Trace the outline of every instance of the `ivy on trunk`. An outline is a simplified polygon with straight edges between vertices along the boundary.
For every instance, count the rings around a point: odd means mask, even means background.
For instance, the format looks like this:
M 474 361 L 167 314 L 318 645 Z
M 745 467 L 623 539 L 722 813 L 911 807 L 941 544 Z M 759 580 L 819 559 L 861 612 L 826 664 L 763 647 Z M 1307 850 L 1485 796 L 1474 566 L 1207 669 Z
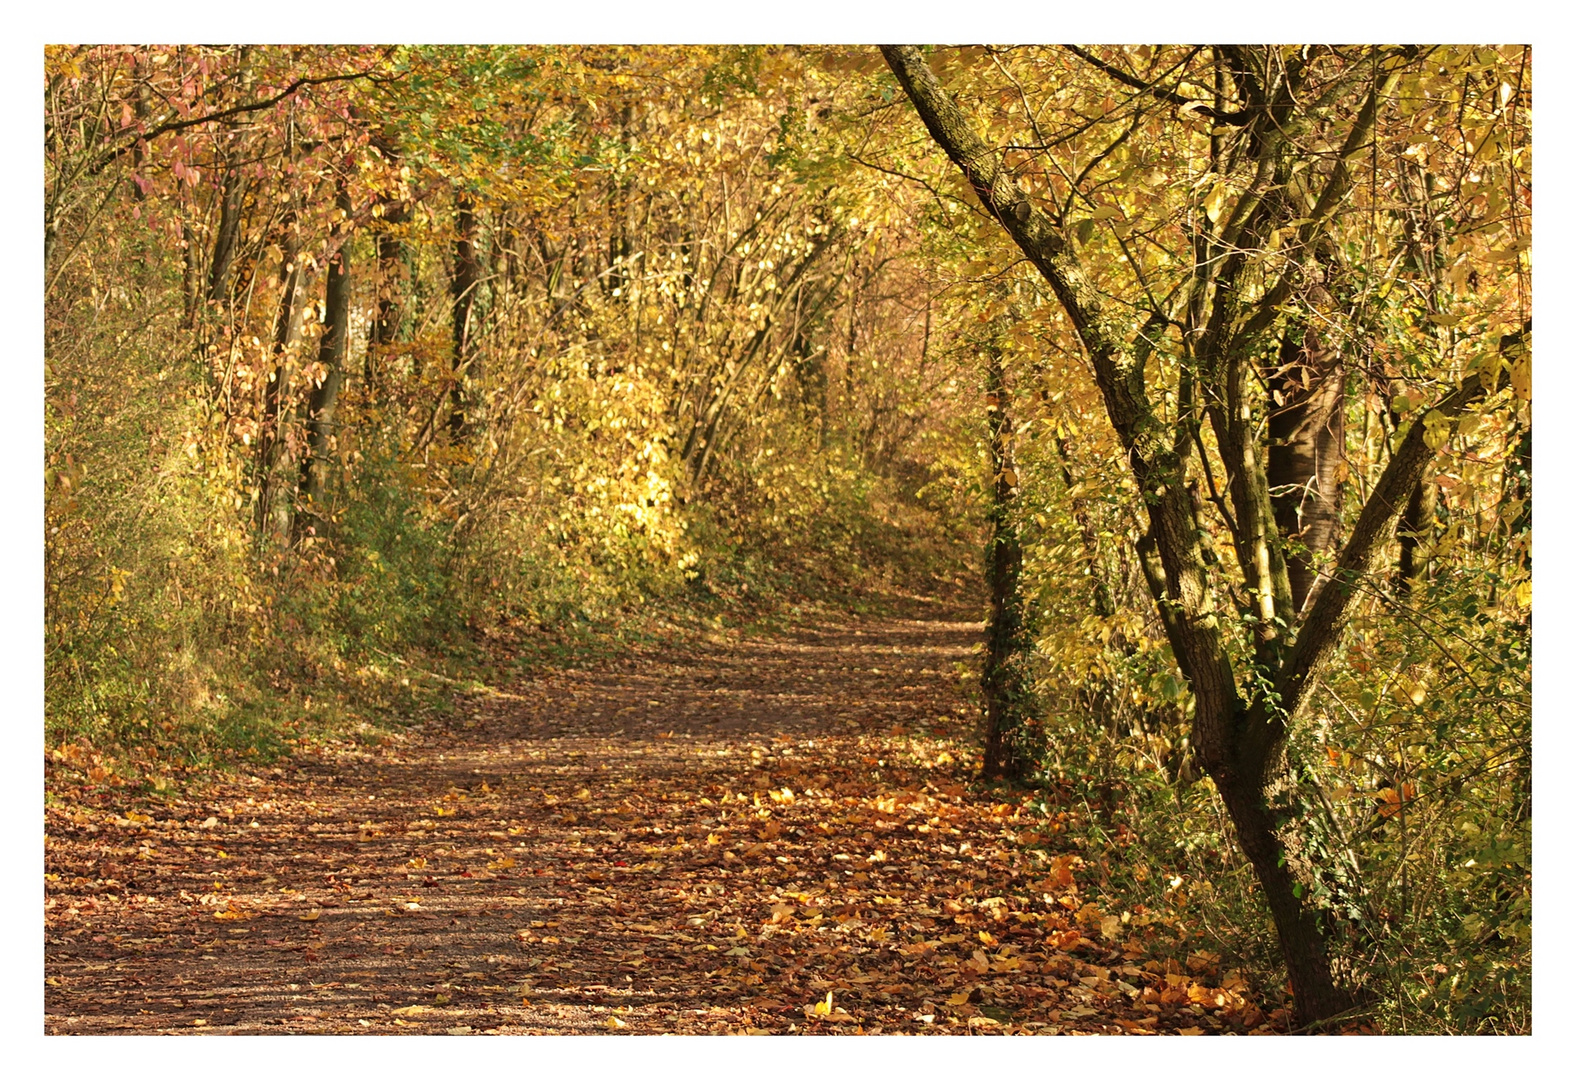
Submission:
M 916 46 L 881 46 L 885 58 L 934 140 L 962 172 L 981 204 L 1044 277 L 1081 340 L 1144 507 L 1148 527 L 1138 551 L 1173 652 L 1196 700 L 1191 736 L 1201 764 L 1214 781 L 1273 915 L 1301 1024 L 1314 1024 L 1347 1011 L 1362 998 L 1332 927 L 1331 882 L 1316 795 L 1289 755 L 1289 739 L 1309 689 L 1334 650 L 1358 590 L 1391 538 L 1409 496 L 1462 412 L 1498 380 L 1498 365 L 1484 365 L 1422 414 L 1402 438 L 1337 554 L 1312 574 L 1333 518 L 1320 501 L 1332 495 L 1331 441 L 1340 367 L 1297 320 L 1322 302 L 1315 259 L 1354 180 L 1347 163 L 1371 144 L 1378 116 L 1414 54 L 1406 49 L 1373 49 L 1325 89 L 1322 100 L 1344 130 L 1333 165 L 1315 169 L 1289 137 L 1314 106 L 1303 98 L 1304 59 L 1242 47 L 1219 47 L 1217 56 L 1247 104 L 1230 122 L 1244 129 L 1237 150 L 1250 181 L 1231 204 L 1223 196 L 1196 233 L 1193 270 L 1137 331 L 1096 286 L 1059 214 L 1030 198 L 938 79 Z M 1204 533 L 1189 485 L 1202 472 L 1203 432 L 1211 432 L 1224 465 L 1237 572 L 1205 558 Z M 1180 329 L 1179 383 L 1165 388 L 1174 405 L 1165 409 L 1152 386 L 1155 345 L 1169 326 Z M 1281 341 L 1282 401 L 1265 406 L 1261 360 Z M 1228 596 L 1242 597 L 1250 651 L 1234 649 Z M 1297 486 L 1317 496 L 1311 516 L 1304 500 L 1298 540 L 1285 535 L 1297 520 L 1289 495 Z M 1304 257 L 1258 261 L 1279 229 L 1281 242 Z M 1280 420 L 1272 434 L 1261 418 L 1278 405 Z

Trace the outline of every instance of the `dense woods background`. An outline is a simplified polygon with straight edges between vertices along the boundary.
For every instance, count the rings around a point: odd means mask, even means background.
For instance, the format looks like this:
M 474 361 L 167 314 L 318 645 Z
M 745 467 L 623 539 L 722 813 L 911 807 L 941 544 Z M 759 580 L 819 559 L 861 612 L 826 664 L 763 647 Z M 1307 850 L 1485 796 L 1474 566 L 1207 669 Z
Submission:
M 406 720 L 501 667 L 699 624 L 767 617 L 806 603 L 871 604 L 890 592 L 966 591 L 988 624 L 976 685 L 985 776 L 1037 790 L 1041 809 L 1102 872 L 1104 889 L 1155 912 L 1155 930 L 1229 953 L 1270 985 L 1290 978 L 1304 1022 L 1356 1009 L 1393 1031 L 1524 1032 L 1530 1023 L 1531 51 L 1523 47 L 796 48 L 60 46 L 45 58 L 46 728 L 52 763 L 95 784 L 170 791 L 194 771 Z

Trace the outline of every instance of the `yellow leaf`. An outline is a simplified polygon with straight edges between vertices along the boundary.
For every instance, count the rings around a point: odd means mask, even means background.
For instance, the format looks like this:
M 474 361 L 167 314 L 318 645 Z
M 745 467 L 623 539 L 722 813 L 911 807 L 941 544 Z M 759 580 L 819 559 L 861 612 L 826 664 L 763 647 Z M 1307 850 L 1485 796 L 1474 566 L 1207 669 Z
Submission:
M 299 920 L 310 922 L 317 921 L 321 916 L 322 912 L 319 910 L 315 910 L 299 916 Z
M 813 1010 L 815 1015 L 824 1016 L 830 1015 L 833 1007 L 833 992 L 829 990 L 824 1001 L 815 1003 Z
M 1216 222 L 1220 216 L 1224 205 L 1227 193 L 1224 184 L 1217 183 L 1205 199 L 1203 205 L 1205 212 L 1211 223 Z
M 960 1006 L 968 1003 L 970 996 L 969 992 L 963 991 L 952 994 L 948 997 L 947 1003 L 952 1006 Z
M 414 1017 L 430 1011 L 430 1007 L 422 1005 L 413 1005 L 392 1010 L 393 1015 L 400 1016 L 409 1016 Z
M 1531 401 L 1532 377 L 1530 356 L 1525 356 L 1510 365 L 1509 373 L 1511 385 L 1516 395 L 1525 401 Z

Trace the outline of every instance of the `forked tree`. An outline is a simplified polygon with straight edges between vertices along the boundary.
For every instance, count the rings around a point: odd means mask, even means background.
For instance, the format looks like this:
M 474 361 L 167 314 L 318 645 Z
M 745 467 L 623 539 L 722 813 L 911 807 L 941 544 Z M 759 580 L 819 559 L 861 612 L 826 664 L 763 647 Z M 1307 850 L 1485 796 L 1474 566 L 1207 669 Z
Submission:
M 1355 188 L 1379 181 L 1376 133 L 1396 105 L 1398 85 L 1427 61 L 1427 50 L 1386 48 L 1348 50 L 1229 47 L 1193 51 L 1190 78 L 1147 81 L 1089 52 L 1069 50 L 1141 103 L 1107 155 L 1146 122 L 1209 124 L 1204 212 L 1186 216 L 1186 255 L 1168 265 L 1172 281 L 1141 280 L 1116 298 L 1109 268 L 1097 271 L 1083 254 L 1094 223 L 1141 212 L 1116 184 L 1093 190 L 1091 164 L 1063 173 L 1062 184 L 1028 189 L 942 84 L 918 46 L 880 47 L 934 141 L 961 171 L 981 204 L 1043 276 L 1080 340 L 1144 507 L 1147 525 L 1136 550 L 1171 648 L 1196 702 L 1190 740 L 1219 793 L 1274 918 L 1301 1025 L 1328 1019 L 1350 1009 L 1362 996 L 1338 922 L 1332 859 L 1321 832 L 1318 794 L 1287 751 L 1309 695 L 1426 469 L 1465 412 L 1500 387 L 1507 355 L 1530 347 L 1530 325 L 1483 353 L 1475 368 L 1439 372 L 1455 382 L 1398 435 L 1386 464 L 1353 519 L 1340 509 L 1347 344 L 1362 337 L 1364 308 L 1336 280 L 1345 270 L 1341 243 Z M 1208 539 L 1222 525 L 1236 557 L 1213 551 Z M 1050 150 L 1049 140 L 1023 138 L 1021 149 Z M 1179 197 L 1151 189 L 1138 202 Z M 1142 278 L 1136 253 L 1120 260 Z

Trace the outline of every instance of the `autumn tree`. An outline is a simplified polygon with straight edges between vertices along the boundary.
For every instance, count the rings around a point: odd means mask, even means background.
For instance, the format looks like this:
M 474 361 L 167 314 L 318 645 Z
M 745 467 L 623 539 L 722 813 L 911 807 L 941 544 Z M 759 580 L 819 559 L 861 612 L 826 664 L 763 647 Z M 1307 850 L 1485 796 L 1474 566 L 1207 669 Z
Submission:
M 1010 312 L 1002 312 L 987 339 L 982 342 L 990 472 L 985 567 L 989 601 L 980 685 L 986 703 L 983 775 L 988 779 L 1028 780 L 1039 758 L 1031 665 L 1032 639 L 1023 584 L 1023 547 L 1020 535 L 1020 488 L 1015 443 L 1013 389 L 1008 376 L 1005 326 Z
M 1290 750 L 1311 693 L 1432 458 L 1466 418 L 1506 406 L 1505 370 L 1524 363 L 1526 313 L 1514 297 L 1474 304 L 1482 347 L 1471 356 L 1434 355 L 1431 376 L 1454 381 L 1414 411 L 1338 545 L 1347 371 L 1377 347 L 1372 307 L 1406 272 L 1376 276 L 1354 256 L 1374 256 L 1379 214 L 1393 236 L 1400 216 L 1379 201 L 1398 187 L 1390 145 L 1399 130 L 1419 130 L 1435 107 L 1426 91 L 1434 72 L 1466 79 L 1463 99 L 1503 148 L 1513 137 L 1499 80 L 1473 78 L 1475 55 L 1426 49 L 1219 48 L 1144 52 L 1144 66 L 1078 49 L 1031 62 L 1034 76 L 1060 95 L 1083 87 L 1109 96 L 1091 120 L 1054 119 L 1025 98 L 1025 73 L 1005 67 L 1005 101 L 1020 102 L 1032 133 L 1005 151 L 943 87 L 921 49 L 883 45 L 883 54 L 932 138 L 962 172 L 975 197 L 1043 276 L 1085 350 L 1148 518 L 1136 550 L 1173 652 L 1194 696 L 1192 740 L 1222 799 L 1272 912 L 1302 1023 L 1335 1017 L 1358 1000 L 1335 893 L 1316 783 Z M 1209 511 L 1218 514 L 1235 559 L 1211 551 Z

